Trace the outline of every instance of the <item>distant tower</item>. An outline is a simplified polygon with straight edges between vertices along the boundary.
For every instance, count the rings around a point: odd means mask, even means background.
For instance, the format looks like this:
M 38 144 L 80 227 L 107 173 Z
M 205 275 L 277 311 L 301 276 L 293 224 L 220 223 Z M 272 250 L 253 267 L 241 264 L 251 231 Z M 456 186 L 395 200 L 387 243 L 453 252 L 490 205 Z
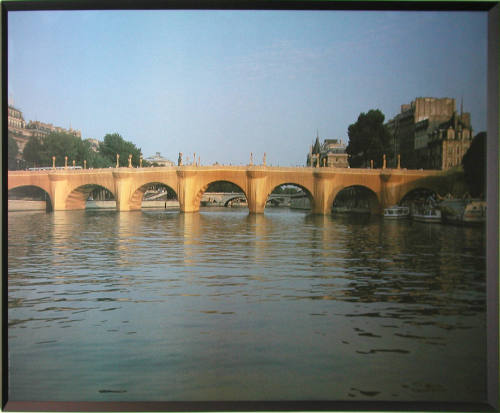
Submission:
M 319 154 L 321 150 L 321 146 L 319 141 L 319 137 L 317 136 L 313 146 L 313 154 Z

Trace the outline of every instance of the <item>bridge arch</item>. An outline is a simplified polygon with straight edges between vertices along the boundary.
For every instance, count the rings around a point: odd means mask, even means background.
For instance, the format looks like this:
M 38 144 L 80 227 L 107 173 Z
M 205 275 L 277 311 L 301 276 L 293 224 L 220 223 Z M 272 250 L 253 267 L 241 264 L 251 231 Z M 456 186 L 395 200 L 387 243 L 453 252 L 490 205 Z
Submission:
M 175 195 L 175 199 L 178 199 L 178 195 L 176 191 L 168 184 L 164 182 L 160 181 L 152 181 L 143 184 L 135 189 L 132 193 L 130 200 L 129 199 L 130 210 L 137 210 L 141 209 L 144 196 L 146 192 L 154 186 L 158 186 L 165 187 L 167 191 L 167 196 L 172 193 Z
M 88 200 L 91 193 L 97 189 L 104 189 L 110 193 L 111 193 L 113 200 L 114 200 L 116 196 L 113 190 L 104 184 L 100 183 L 87 183 L 89 184 L 80 185 L 71 189 L 68 194 L 65 201 L 65 206 L 67 210 L 85 209 L 87 200 Z
M 50 185 L 48 180 L 39 180 L 38 182 L 34 182 L 31 180 L 27 181 L 30 183 L 25 183 L 21 181 L 15 181 L 12 179 L 8 179 L 7 182 L 8 182 L 7 186 L 8 190 L 9 191 L 16 188 L 25 187 L 36 187 L 41 189 L 50 195 L 51 191 Z
M 421 199 L 426 198 L 430 196 L 437 198 L 440 196 L 437 191 L 429 187 L 420 186 L 422 187 L 417 187 L 409 190 L 404 193 L 399 200 L 398 204 L 402 204 L 410 201 L 416 199 Z
M 8 189 L 8 200 L 15 203 L 16 201 L 20 202 L 28 200 L 29 201 L 45 201 L 46 205 L 46 211 L 53 211 L 53 202 L 50 193 L 41 186 L 35 185 L 16 185 L 18 186 L 13 186 Z
M 246 196 L 243 194 L 239 195 L 236 195 L 231 197 L 225 201 L 224 206 L 224 207 L 228 207 L 230 203 L 234 202 L 236 200 L 245 200 L 243 201 L 247 202 Z
M 231 187 L 237 189 L 241 192 L 235 192 L 235 196 L 229 199 L 225 202 L 225 206 L 227 206 L 228 202 L 234 199 L 240 198 L 244 198 L 248 203 L 248 198 L 246 193 L 243 188 L 235 182 L 231 180 L 227 179 L 215 179 L 204 183 L 198 190 L 195 195 L 194 204 L 199 208 L 201 204 L 201 200 L 206 191 L 212 186 L 212 188 L 215 184 L 222 183 L 231 184 Z
M 344 187 L 338 188 L 339 189 L 330 195 L 329 203 L 332 212 L 364 212 L 374 214 L 380 213 L 382 209 L 382 203 L 380 199 L 380 195 L 368 186 L 362 185 L 349 185 Z
M 428 198 L 430 196 L 436 199 L 440 198 L 440 195 L 436 189 L 431 187 L 432 186 L 419 186 L 413 187 L 408 189 L 403 193 L 398 201 L 398 205 L 411 202 L 411 200 Z
M 270 196 L 276 193 L 276 189 L 283 187 L 292 187 L 299 188 L 306 196 L 309 202 L 309 206 L 305 205 L 305 207 L 300 209 L 313 209 L 314 205 L 314 197 L 311 190 L 305 186 L 291 181 L 289 182 L 285 182 L 279 183 L 274 185 L 268 193 L 266 197 L 266 206 L 270 205 L 269 204 Z

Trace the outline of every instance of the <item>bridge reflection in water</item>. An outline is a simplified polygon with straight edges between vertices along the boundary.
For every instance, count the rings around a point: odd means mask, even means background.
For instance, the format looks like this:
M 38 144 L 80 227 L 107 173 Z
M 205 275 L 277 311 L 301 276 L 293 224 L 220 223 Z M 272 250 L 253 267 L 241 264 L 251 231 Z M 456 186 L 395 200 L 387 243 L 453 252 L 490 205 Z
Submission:
M 142 168 L 115 168 L 87 170 L 8 171 L 8 190 L 24 186 L 33 186 L 43 189 L 48 194 L 53 210 L 71 210 L 84 209 L 89 195 L 96 187 L 102 187 L 109 191 L 116 201 L 116 209 L 120 211 L 141 210 L 144 194 L 152 184 L 160 184 L 172 189 L 176 193 L 181 212 L 194 212 L 199 211 L 202 198 L 211 183 L 219 181 L 230 182 L 240 188 L 247 202 L 250 213 L 262 213 L 273 190 L 281 185 L 295 185 L 302 188 L 309 198 L 313 214 L 328 214 L 338 193 L 348 187 L 362 187 L 372 192 L 377 200 L 371 206 L 372 212 L 380 213 L 382 209 L 400 202 L 408 192 L 421 188 L 440 193 L 447 192 L 447 180 L 442 171 L 427 170 L 323 168 L 288 168 L 257 166 L 241 167 L 208 166 L 183 166 L 177 167 Z

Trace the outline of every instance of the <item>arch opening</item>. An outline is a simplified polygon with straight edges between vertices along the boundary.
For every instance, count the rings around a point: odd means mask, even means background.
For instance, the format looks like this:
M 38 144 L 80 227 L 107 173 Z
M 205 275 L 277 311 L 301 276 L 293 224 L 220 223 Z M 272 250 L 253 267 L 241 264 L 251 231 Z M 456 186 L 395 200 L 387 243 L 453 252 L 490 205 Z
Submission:
M 161 182 L 150 182 L 139 187 L 132 195 L 130 202 L 131 209 L 152 208 L 175 209 L 179 208 L 178 196 L 175 190 L 169 186 Z
M 8 190 L 8 211 L 44 210 L 48 212 L 53 210 L 52 202 L 49 194 L 45 190 L 40 187 L 31 185 L 21 186 Z
M 426 211 L 432 210 L 436 208 L 441 199 L 438 193 L 430 189 L 421 187 L 422 188 L 416 188 L 411 190 L 404 195 L 400 201 L 398 205 L 409 207 L 411 215 L 420 214 L 424 213 Z
M 381 212 L 381 207 L 377 195 L 372 190 L 367 187 L 359 185 L 355 185 L 344 188 L 337 193 L 332 205 L 332 214 L 351 214 L 364 215 L 377 214 Z
M 409 206 L 413 203 L 419 203 L 427 201 L 430 198 L 434 198 L 436 201 L 440 198 L 436 191 L 426 188 L 416 188 L 411 190 L 404 195 L 400 201 L 398 205 L 405 206 Z
M 208 184 L 199 191 L 196 198 L 196 202 L 202 207 L 215 207 L 238 208 L 248 208 L 248 203 L 246 195 L 242 188 L 232 182 L 223 180 L 221 181 L 215 181 Z
M 86 184 L 76 188 L 70 193 L 66 199 L 66 208 L 71 210 L 78 209 L 90 209 L 111 208 L 115 208 L 116 204 L 114 194 L 106 187 L 96 184 Z
M 247 207 L 247 201 L 245 196 L 243 195 L 239 195 L 233 197 L 229 199 L 224 203 L 224 207 Z
M 313 198 L 310 192 L 302 186 L 294 183 L 284 183 L 275 187 L 267 197 L 265 207 L 270 208 L 284 207 L 292 209 L 311 211 L 312 208 Z
M 92 189 L 87 198 L 87 201 L 115 201 L 115 198 L 112 192 L 105 188 L 101 186 L 97 186 Z

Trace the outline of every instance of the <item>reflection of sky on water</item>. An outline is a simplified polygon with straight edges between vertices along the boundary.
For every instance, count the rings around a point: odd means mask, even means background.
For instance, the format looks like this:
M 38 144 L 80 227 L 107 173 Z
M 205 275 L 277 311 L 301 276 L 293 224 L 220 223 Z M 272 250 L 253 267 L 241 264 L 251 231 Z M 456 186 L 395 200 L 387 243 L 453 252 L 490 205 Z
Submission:
M 80 211 L 9 214 L 9 333 L 12 397 L 70 400 L 310 399 L 373 400 L 476 400 L 484 396 L 485 349 L 485 233 L 479 228 L 464 228 L 367 218 L 316 216 L 289 210 L 271 210 L 262 215 L 248 215 L 246 210 L 202 209 L 201 213 L 185 214 L 165 210 L 118 213 L 114 211 Z

